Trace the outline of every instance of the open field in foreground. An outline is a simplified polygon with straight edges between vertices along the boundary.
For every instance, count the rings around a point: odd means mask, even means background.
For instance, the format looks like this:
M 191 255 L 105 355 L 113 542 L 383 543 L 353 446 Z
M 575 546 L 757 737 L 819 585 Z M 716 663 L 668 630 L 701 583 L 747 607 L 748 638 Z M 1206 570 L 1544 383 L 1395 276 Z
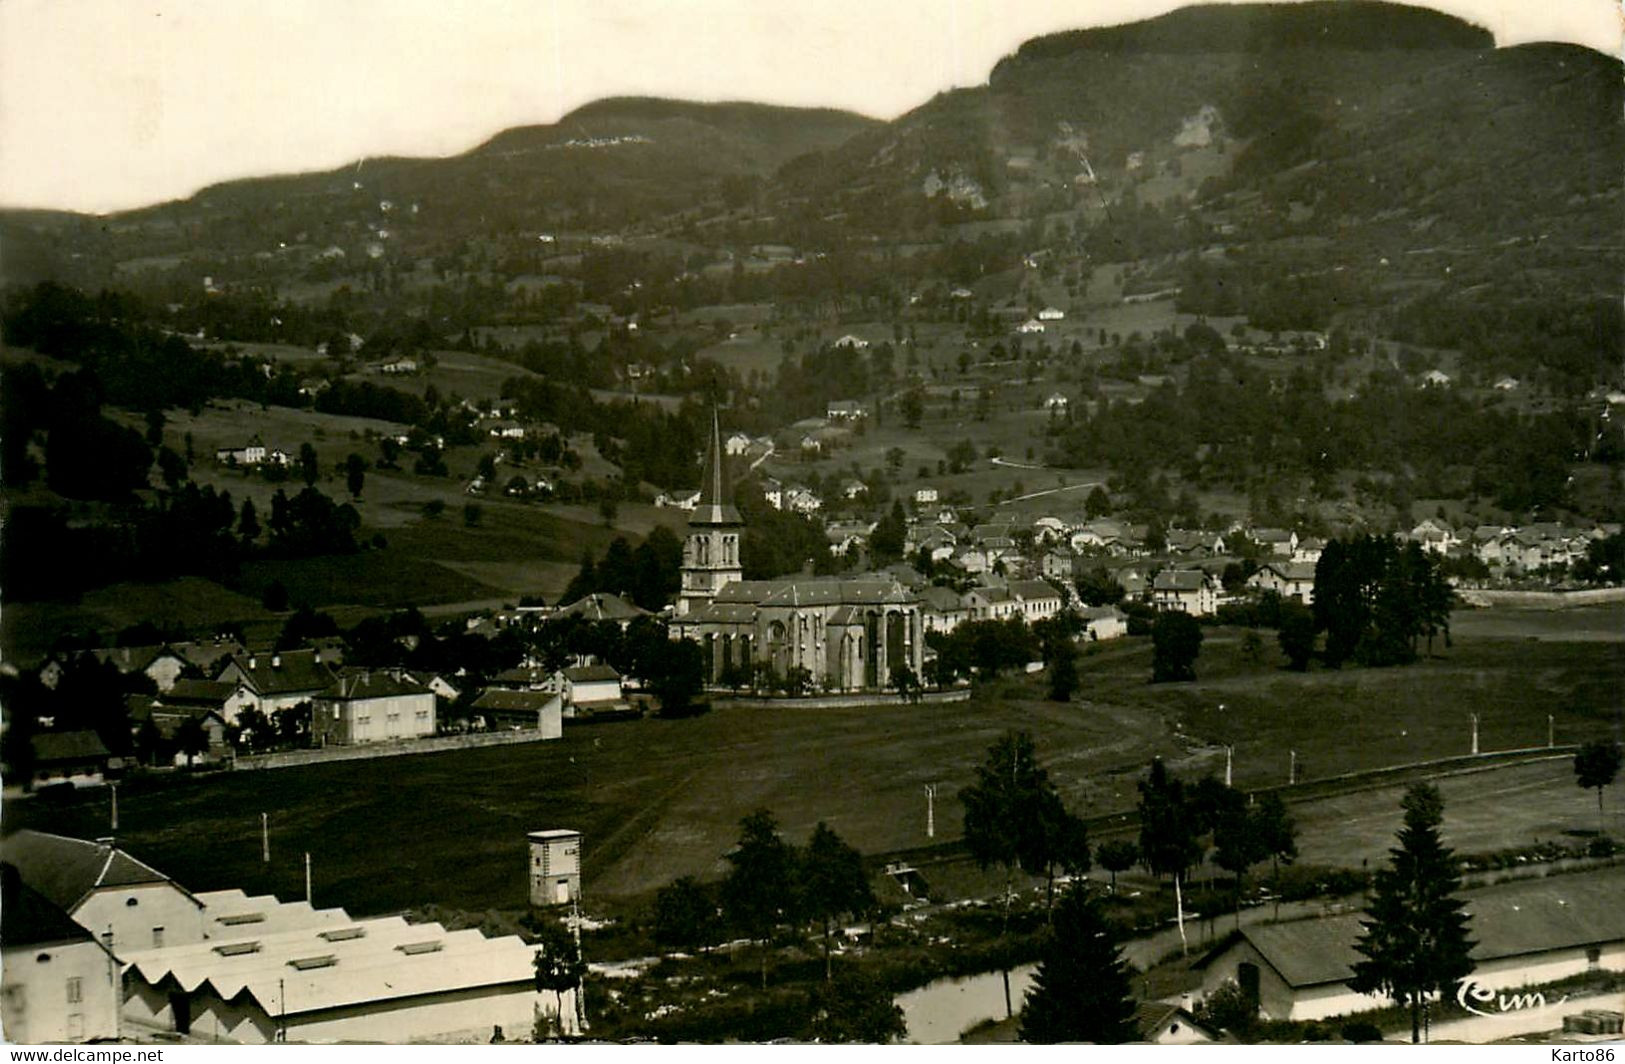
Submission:
M 192 779 L 165 786 L 126 785 L 120 799 L 120 836 L 136 853 L 195 889 L 235 886 L 295 896 L 302 890 L 302 852 L 313 854 L 316 900 L 371 914 L 432 902 L 465 910 L 522 906 L 526 831 L 558 826 L 584 830 L 587 890 L 594 897 L 642 895 L 679 874 L 718 875 L 742 815 L 762 805 L 775 811 L 788 837 L 800 844 L 821 819 L 865 852 L 924 845 L 925 783 L 939 783 L 938 842 L 957 835 L 960 813 L 956 797 L 990 742 L 1007 728 L 1029 728 L 1069 807 L 1093 815 L 1132 807 L 1135 781 L 1152 755 L 1162 755 L 1183 777 L 1224 770 L 1220 739 L 1237 744 L 1236 783 L 1244 787 L 1282 782 L 1287 749 L 1297 749 L 1308 778 L 1468 752 L 1467 713 L 1480 712 L 1483 750 L 1541 745 L 1550 711 L 1561 742 L 1610 733 L 1620 717 L 1620 645 L 1463 637 L 1443 656 L 1398 670 L 1281 673 L 1270 646 L 1259 664 L 1246 660 L 1237 631 L 1213 628 L 1203 648 L 1197 684 L 1151 687 L 1146 640 L 1108 645 L 1080 659 L 1087 702 L 1044 702 L 1040 676 L 989 683 L 968 703 L 823 709 L 719 707 L 701 718 L 573 727 L 560 742 Z M 1488 850 L 1596 827 L 1595 799 L 1575 787 L 1565 762 L 1451 780 L 1446 795 L 1454 842 L 1463 849 Z M 1352 864 L 1387 849 L 1397 822 L 1397 792 L 1314 801 L 1303 808 L 1305 857 Z M 8 807 L 6 820 L 89 837 L 107 833 L 105 795 L 55 811 L 29 800 Z M 258 833 L 260 812 L 270 813 L 273 863 L 260 865 Z

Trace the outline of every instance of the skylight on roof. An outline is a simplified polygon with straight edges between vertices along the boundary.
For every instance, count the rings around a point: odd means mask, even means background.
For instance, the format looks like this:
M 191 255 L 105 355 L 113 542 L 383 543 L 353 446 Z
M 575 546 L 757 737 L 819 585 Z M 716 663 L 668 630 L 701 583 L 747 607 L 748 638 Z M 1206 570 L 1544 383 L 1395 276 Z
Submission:
M 256 941 L 221 944 L 214 947 L 214 951 L 221 956 L 229 957 L 257 953 L 261 951 L 261 943 Z
M 362 927 L 356 926 L 319 932 L 319 937 L 329 942 L 346 941 L 365 937 L 367 931 Z
M 217 918 L 217 922 L 227 926 L 233 926 L 263 922 L 266 918 L 263 912 L 250 912 L 224 915 Z
M 443 949 L 443 942 L 439 940 L 429 940 L 416 942 L 399 944 L 395 948 L 404 954 L 410 956 L 438 952 Z
M 289 966 L 299 971 L 305 971 L 335 966 L 337 962 L 336 956 L 332 955 L 317 956 L 293 959 L 287 962 Z

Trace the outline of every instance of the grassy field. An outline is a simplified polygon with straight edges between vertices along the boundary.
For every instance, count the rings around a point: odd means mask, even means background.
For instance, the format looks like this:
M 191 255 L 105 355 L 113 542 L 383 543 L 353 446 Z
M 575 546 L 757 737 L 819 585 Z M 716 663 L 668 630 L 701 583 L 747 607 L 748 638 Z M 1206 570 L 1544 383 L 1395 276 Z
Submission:
M 318 901 L 379 913 L 432 902 L 468 911 L 521 905 L 525 832 L 562 825 L 584 830 L 588 895 L 639 897 L 678 874 L 718 875 L 741 816 L 760 805 L 774 810 L 790 839 L 801 842 L 822 819 L 862 850 L 875 852 L 925 844 L 923 785 L 939 784 L 938 841 L 958 832 L 958 793 L 991 741 L 1007 728 L 1028 728 L 1070 808 L 1097 815 L 1133 806 L 1136 780 L 1152 755 L 1162 755 L 1182 777 L 1223 771 L 1222 739 L 1237 744 L 1236 781 L 1242 787 L 1281 782 L 1288 749 L 1297 749 L 1307 777 L 1467 752 L 1466 713 L 1481 712 L 1484 750 L 1543 743 L 1546 712 L 1554 713 L 1563 741 L 1609 733 L 1621 712 L 1620 645 L 1463 637 L 1448 655 L 1404 669 L 1291 675 L 1243 657 L 1237 632 L 1213 629 L 1205 643 L 1195 685 L 1147 686 L 1149 648 L 1140 640 L 1102 647 L 1082 659 L 1084 699 L 1067 705 L 1043 701 L 1039 676 L 987 684 L 970 703 L 832 709 L 719 707 L 701 718 L 572 728 L 560 742 L 225 776 L 145 789 L 130 785 L 121 796 L 121 836 L 136 853 L 196 889 L 239 885 L 293 896 L 300 888 L 300 853 L 312 852 Z M 1460 844 L 1489 850 L 1595 824 L 1595 801 L 1577 789 L 1561 763 L 1550 769 L 1521 769 L 1448 783 L 1451 813 L 1475 809 Z M 1380 793 L 1305 805 L 1305 854 L 1354 865 L 1390 844 L 1398 795 Z M 27 800 L 7 809 L 8 821 L 87 835 L 105 834 L 106 810 L 99 803 L 54 811 Z M 258 861 L 257 827 L 261 811 L 271 813 L 274 861 L 268 869 Z M 1521 802 L 1518 816 L 1499 816 L 1472 796 Z

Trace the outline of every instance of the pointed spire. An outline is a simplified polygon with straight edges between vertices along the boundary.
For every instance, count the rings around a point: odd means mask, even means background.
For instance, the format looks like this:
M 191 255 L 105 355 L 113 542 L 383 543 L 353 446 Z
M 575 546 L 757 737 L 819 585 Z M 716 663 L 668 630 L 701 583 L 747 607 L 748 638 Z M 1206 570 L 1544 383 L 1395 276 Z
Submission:
M 729 484 L 724 475 L 724 450 L 720 433 L 719 413 L 713 407 L 713 422 L 710 442 L 702 479 L 701 496 L 690 525 L 736 525 L 741 523 L 740 515 L 729 499 Z

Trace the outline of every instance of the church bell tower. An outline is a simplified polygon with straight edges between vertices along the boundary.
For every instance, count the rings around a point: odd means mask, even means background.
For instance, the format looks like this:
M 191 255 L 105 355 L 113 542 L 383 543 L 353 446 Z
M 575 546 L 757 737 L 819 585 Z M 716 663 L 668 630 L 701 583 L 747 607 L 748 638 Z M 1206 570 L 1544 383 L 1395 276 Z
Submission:
M 724 454 L 717 414 L 713 410 L 713 427 L 703 475 L 700 499 L 690 519 L 684 548 L 680 593 L 676 609 L 679 615 L 689 614 L 709 604 L 723 587 L 742 578 L 739 550 L 743 522 L 737 509 L 730 501 L 729 485 L 724 475 Z

